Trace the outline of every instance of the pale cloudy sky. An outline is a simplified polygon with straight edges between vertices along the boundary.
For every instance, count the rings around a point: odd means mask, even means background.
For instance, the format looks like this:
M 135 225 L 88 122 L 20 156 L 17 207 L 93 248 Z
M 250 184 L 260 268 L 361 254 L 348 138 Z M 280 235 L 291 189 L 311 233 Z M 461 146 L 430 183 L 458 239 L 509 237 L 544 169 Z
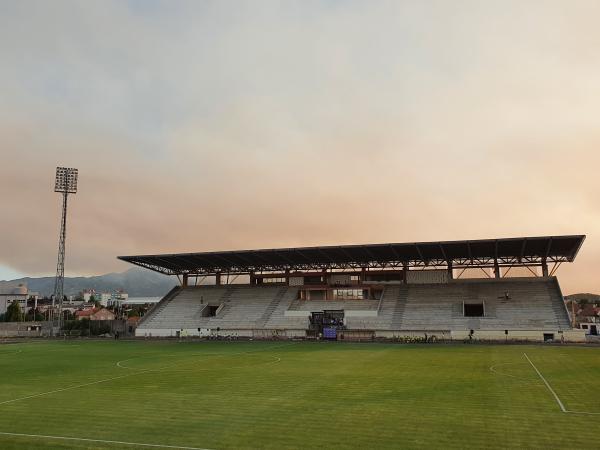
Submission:
M 600 212 L 598 170 L 600 159 L 600 2 L 594 1 L 246 1 L 0 1 L 0 279 L 20 275 L 54 274 L 61 198 L 52 192 L 55 165 L 80 168 L 80 191 L 71 201 L 68 235 L 67 275 L 104 273 L 128 268 L 115 255 L 305 245 L 443 240 L 555 234 L 588 234 L 577 262 L 558 272 L 566 292 L 600 291 Z

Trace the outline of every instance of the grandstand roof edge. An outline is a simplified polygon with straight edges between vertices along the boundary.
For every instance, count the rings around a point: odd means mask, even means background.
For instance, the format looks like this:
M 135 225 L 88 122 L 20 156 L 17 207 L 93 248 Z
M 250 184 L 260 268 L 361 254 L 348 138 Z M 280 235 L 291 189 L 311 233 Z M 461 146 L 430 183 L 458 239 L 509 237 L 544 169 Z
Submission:
M 253 271 L 269 271 L 287 269 L 380 267 L 398 267 L 405 263 L 418 267 L 441 267 L 450 261 L 456 266 L 489 267 L 490 259 L 498 261 L 500 265 L 538 265 L 543 261 L 559 263 L 574 261 L 585 239 L 586 235 L 557 235 L 549 236 L 443 241 L 399 243 L 360 244 L 348 245 L 261 249 L 142 255 L 118 256 L 123 261 L 169 275 L 186 274 L 202 274 L 223 272 L 238 273 Z

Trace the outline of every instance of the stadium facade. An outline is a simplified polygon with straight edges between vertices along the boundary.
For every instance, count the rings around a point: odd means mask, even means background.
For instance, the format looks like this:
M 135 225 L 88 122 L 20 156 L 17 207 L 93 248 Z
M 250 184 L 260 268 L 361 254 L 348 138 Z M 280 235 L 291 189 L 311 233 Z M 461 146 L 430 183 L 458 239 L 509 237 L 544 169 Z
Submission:
M 433 336 L 439 339 L 514 340 L 548 341 L 553 340 L 579 341 L 586 338 L 582 332 L 572 328 L 555 273 L 561 264 L 574 261 L 585 238 L 581 235 L 435 242 L 311 247 L 153 255 L 119 256 L 121 260 L 165 274 L 179 277 L 180 284 L 167 294 L 140 322 L 136 331 L 137 336 L 235 336 L 253 338 L 291 338 L 320 337 L 330 339 L 385 339 Z M 515 277 L 510 274 L 524 269 L 530 276 Z

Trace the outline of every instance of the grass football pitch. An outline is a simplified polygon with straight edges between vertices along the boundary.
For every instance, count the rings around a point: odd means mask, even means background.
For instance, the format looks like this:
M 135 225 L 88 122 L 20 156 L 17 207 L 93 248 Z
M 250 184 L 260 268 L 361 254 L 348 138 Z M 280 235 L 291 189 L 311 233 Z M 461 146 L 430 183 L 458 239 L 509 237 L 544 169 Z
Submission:
M 250 448 L 544 448 L 580 448 L 597 446 L 600 411 L 600 348 L 577 346 L 514 345 L 418 345 L 287 342 L 207 342 L 97 341 L 24 341 L 0 346 L 0 448 L 36 449 L 43 448 L 188 448 L 211 449 Z

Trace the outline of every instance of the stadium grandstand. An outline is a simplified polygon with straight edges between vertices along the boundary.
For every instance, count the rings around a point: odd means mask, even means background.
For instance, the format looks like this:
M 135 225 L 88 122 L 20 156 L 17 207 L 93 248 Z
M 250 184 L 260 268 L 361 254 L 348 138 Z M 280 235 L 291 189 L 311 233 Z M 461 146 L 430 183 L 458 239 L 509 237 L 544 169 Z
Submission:
M 119 256 L 121 260 L 168 275 L 177 276 L 180 282 L 139 323 L 135 335 L 157 337 L 180 336 L 234 336 L 252 338 L 290 338 L 321 337 L 325 339 L 389 339 L 413 336 L 434 336 L 445 339 L 512 340 L 550 341 L 555 340 L 577 341 L 585 339 L 581 332 L 572 328 L 556 273 L 561 264 L 574 261 L 585 238 L 580 235 L 434 242 L 333 246 L 130 256 Z

